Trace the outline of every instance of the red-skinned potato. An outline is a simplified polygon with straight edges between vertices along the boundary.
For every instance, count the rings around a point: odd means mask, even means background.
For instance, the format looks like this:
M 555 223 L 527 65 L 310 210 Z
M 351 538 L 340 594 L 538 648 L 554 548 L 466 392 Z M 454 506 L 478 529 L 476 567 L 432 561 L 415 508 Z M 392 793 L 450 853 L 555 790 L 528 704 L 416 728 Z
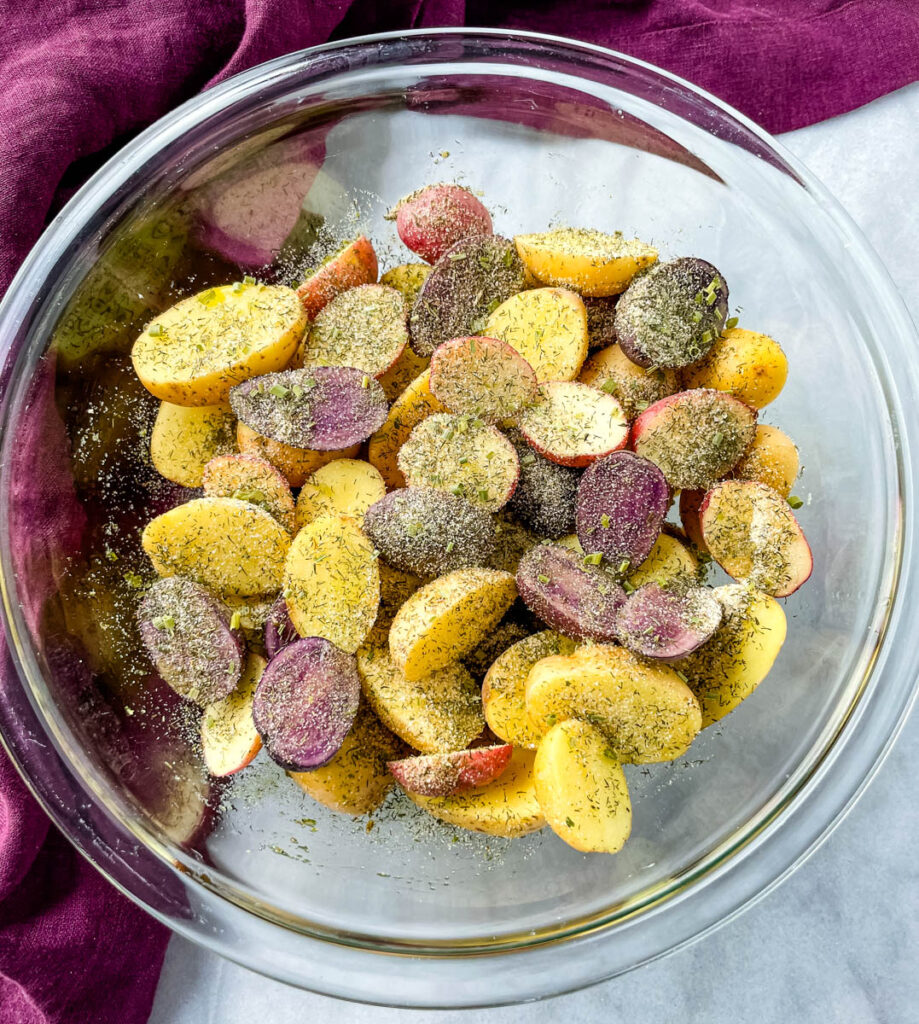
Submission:
M 405 245 L 428 263 L 434 264 L 455 244 L 467 235 L 489 235 L 493 231 L 491 218 L 487 210 L 469 189 L 453 184 L 437 184 L 427 186 L 403 198 L 394 209 L 397 230 L 400 238 Z
M 509 743 L 491 746 L 483 746 L 461 751 L 416 756 L 390 762 L 388 768 L 405 791 L 418 795 L 434 797 L 451 795 L 479 786 L 488 785 L 500 776 L 508 764 L 513 748 Z
M 536 401 L 518 415 L 517 426 L 530 445 L 547 458 L 563 466 L 583 467 L 626 446 L 629 436 L 629 424 L 621 405 L 613 396 L 581 383 L 573 381 L 554 381 L 539 386 Z
M 333 298 L 350 288 L 365 284 L 376 283 L 378 274 L 378 261 L 373 245 L 365 236 L 361 235 L 353 241 L 347 243 L 318 268 L 310 273 L 299 287 L 297 293 L 310 319 L 314 318 Z
M 644 657 L 670 661 L 685 657 L 708 641 L 720 624 L 722 616 L 721 607 L 710 588 L 678 586 L 662 587 L 652 582 L 642 586 L 627 598 L 617 616 L 617 638 L 623 646 Z
M 443 343 L 434 351 L 430 365 L 430 389 L 437 399 L 454 413 L 467 413 L 492 422 L 501 421 L 512 416 L 523 406 L 533 401 L 537 391 L 537 376 L 528 362 L 504 341 L 481 336 L 456 338 Z
M 700 551 L 704 553 L 708 550 L 702 532 L 700 517 L 700 509 L 705 497 L 705 492 L 697 490 L 682 490 L 679 496 L 679 513 L 681 522 L 687 538 Z

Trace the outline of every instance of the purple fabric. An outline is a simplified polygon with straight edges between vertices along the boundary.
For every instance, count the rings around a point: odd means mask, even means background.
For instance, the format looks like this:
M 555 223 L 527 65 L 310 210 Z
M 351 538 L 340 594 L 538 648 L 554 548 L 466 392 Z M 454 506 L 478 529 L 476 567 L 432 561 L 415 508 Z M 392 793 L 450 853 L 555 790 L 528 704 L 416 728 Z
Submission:
M 277 55 L 328 40 L 380 30 L 465 24 L 528 29 L 577 37 L 619 49 L 679 73 L 727 100 L 775 132 L 790 129 L 846 111 L 919 78 L 919 4 L 912 0 L 533 0 L 529 3 L 502 3 L 495 0 L 222 0 L 60 0 L 51 7 L 36 0 L 21 0 L 6 10 L 0 48 L 0 294 L 51 215 L 91 171 L 126 138 L 202 88 Z M 0 753 L 0 1021 L 21 1024 L 140 1024 L 148 1014 L 166 943 L 166 932 L 112 889 L 48 824 L 7 760 Z M 0 674 L 13 671 L 4 657 Z M 26 553 L 43 559 L 54 552 Z M 79 530 L 78 516 L 67 529 Z

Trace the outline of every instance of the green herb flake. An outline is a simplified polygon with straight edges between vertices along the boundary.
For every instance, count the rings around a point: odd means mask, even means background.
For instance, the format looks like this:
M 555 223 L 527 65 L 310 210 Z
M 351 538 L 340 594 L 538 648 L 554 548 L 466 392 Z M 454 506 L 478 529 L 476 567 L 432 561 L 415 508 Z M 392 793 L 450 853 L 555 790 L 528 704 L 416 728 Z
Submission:
M 608 529 L 610 526 L 610 518 L 606 513 L 602 513 L 600 519 L 602 529 Z
M 618 570 L 619 574 L 625 574 L 629 570 L 630 564 L 630 559 L 624 559 L 619 563 Z
M 565 823 L 568 828 L 574 828 L 574 822 L 569 816 L 565 818 Z
M 234 610 L 231 617 L 230 624 L 230 629 L 235 630 L 239 628 L 241 623 L 241 615 L 239 610 Z
M 608 394 L 613 394 L 616 390 L 616 383 L 612 378 L 608 379 L 601 385 L 600 390 Z
M 795 495 L 790 495 L 787 499 L 788 505 L 793 509 L 799 509 L 804 505 L 804 501 L 799 497 Z
M 153 618 L 152 620 L 152 624 L 157 630 L 164 631 L 162 630 L 170 631 L 175 628 L 175 618 L 171 615 L 164 615 Z
M 540 573 L 537 577 L 538 581 L 542 584 L 548 584 L 550 581 L 550 577 Z
M 268 393 L 278 398 L 286 398 L 290 393 L 289 389 L 282 384 L 276 383 L 271 386 L 268 390 Z
M 148 329 L 148 335 L 152 337 L 158 337 L 165 334 L 165 329 L 161 323 L 154 323 Z
M 739 321 L 739 317 L 732 317 L 727 320 L 725 327 L 730 330 L 738 326 Z
M 130 587 L 134 589 L 141 589 L 144 584 L 142 577 L 136 573 L 130 572 L 125 572 L 122 577 Z
M 593 565 L 595 566 L 601 564 L 602 560 L 602 553 L 598 552 L 595 552 L 584 556 L 583 561 L 585 565 Z

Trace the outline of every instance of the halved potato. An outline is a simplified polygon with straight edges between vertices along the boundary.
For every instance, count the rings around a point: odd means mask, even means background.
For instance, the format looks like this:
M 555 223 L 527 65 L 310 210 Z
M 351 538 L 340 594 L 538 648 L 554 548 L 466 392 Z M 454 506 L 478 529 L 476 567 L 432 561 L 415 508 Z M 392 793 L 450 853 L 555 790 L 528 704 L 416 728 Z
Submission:
M 644 763 L 671 760 L 685 753 L 701 726 L 701 711 L 696 698 L 672 668 L 643 660 L 624 648 L 604 645 L 582 646 L 572 654 L 548 657 L 538 662 L 530 671 L 526 686 L 527 711 L 534 729 L 542 735 L 560 721 L 575 717 L 594 724 L 606 735 L 617 757 L 623 762 Z
M 251 503 L 268 511 L 288 532 L 293 533 L 295 525 L 295 506 L 290 487 L 285 478 L 272 464 L 258 456 L 246 453 L 235 453 L 213 457 L 205 467 L 202 479 L 205 495 L 211 497 L 230 497 Z
M 405 753 L 401 741 L 382 725 L 368 705 L 362 703 L 352 727 L 338 751 L 327 764 L 307 772 L 291 772 L 290 777 L 310 796 L 322 804 L 337 812 L 355 815 L 367 814 L 379 806 L 394 780 L 387 767 L 387 762 Z
M 799 472 L 799 458 L 797 448 L 789 436 L 774 426 L 758 423 L 751 445 L 732 471 L 732 477 L 739 480 L 754 480 L 769 486 L 787 499 Z
M 225 698 L 205 706 L 201 719 L 200 736 L 204 760 L 209 772 L 214 776 L 223 777 L 233 774 L 249 764 L 261 748 L 262 742 L 254 723 L 252 709 L 255 690 L 266 664 L 265 659 L 251 652 L 247 657 L 242 676 L 236 688 Z
M 489 317 L 481 334 L 505 341 L 531 365 L 539 382 L 575 380 L 588 353 L 587 313 L 582 299 L 576 293 L 560 288 L 539 288 L 520 292 L 499 305 Z
M 514 579 L 510 573 L 482 568 L 468 568 L 458 570 L 436 579 L 416 591 L 397 612 L 390 631 L 390 649 L 393 660 L 410 680 L 416 680 L 461 659 L 475 648 L 500 620 L 518 595 Z
M 717 587 L 713 593 L 723 607 L 722 625 L 707 644 L 688 656 L 673 663 L 673 667 L 684 675 L 701 705 L 703 728 L 721 719 L 747 698 L 768 674 L 784 643 L 787 627 L 784 611 L 776 599 L 738 584 Z
M 537 799 L 548 824 L 556 834 L 572 847 L 583 852 L 617 853 L 623 846 L 631 833 L 632 812 L 625 776 L 620 763 L 607 738 L 599 729 L 584 721 L 569 719 L 552 727 L 539 743 L 534 764 L 534 781 Z
M 221 406 L 206 406 L 190 407 L 161 402 L 154 424 L 150 440 L 151 461 L 158 472 L 165 478 L 182 486 L 195 488 L 201 486 L 204 467 L 215 456 L 235 451 L 235 417 Z
M 301 637 L 323 637 L 344 652 L 354 653 L 367 638 L 377 614 L 380 597 L 380 576 L 374 549 L 354 520 L 341 516 L 325 515 L 307 524 L 299 532 L 290 547 L 284 570 L 284 594 L 291 621 Z
M 297 500 L 296 512 L 298 528 L 322 515 L 337 514 L 351 517 L 360 524 L 367 509 L 386 494 L 386 486 L 378 470 L 367 462 L 355 459 L 336 459 L 316 470 L 304 483 Z
M 414 680 L 407 679 L 392 659 L 387 649 L 365 646 L 358 653 L 358 670 L 364 695 L 382 722 L 393 732 L 415 749 L 425 753 L 435 753 L 463 749 L 480 734 L 484 726 L 480 693 L 468 670 L 459 663 L 452 663 Z
M 679 579 L 695 582 L 698 577 L 699 563 L 697 559 L 683 542 L 667 533 L 660 533 L 648 557 L 627 577 L 629 585 L 634 589 L 651 582 L 664 586 Z
M 515 748 L 507 767 L 498 779 L 486 786 L 445 797 L 425 797 L 414 794 L 407 794 L 411 800 L 437 818 L 451 825 L 495 836 L 518 837 L 545 827 L 545 820 L 536 797 L 533 773 L 534 752 Z
M 185 406 L 218 405 L 226 403 L 231 387 L 252 377 L 283 369 L 290 361 L 307 326 L 307 317 L 295 292 L 288 287 L 239 282 L 212 288 L 182 300 L 153 320 L 134 343 L 131 356 L 137 376 L 149 391 L 162 400 Z
M 275 593 L 280 589 L 291 537 L 269 513 L 249 503 L 235 499 L 205 497 L 182 504 L 154 518 L 142 532 L 142 545 L 157 573 L 162 576 L 186 576 L 219 595 L 250 596 Z
M 517 251 L 528 271 L 542 284 L 571 288 L 585 296 L 598 297 L 619 294 L 625 289 L 638 271 L 654 263 L 658 256 L 657 250 L 636 238 L 626 240 L 620 232 L 609 234 L 596 230 L 573 228 L 561 228 L 545 232 L 514 236 Z
M 270 438 L 264 437 L 241 422 L 237 426 L 237 443 L 241 452 L 257 455 L 275 466 L 287 480 L 291 487 L 300 487 L 311 474 L 321 467 L 334 460 L 355 457 L 361 448 L 359 444 L 340 450 L 324 451 L 296 448 Z
M 735 327 L 728 329 L 716 340 L 707 354 L 702 360 L 682 371 L 683 385 L 686 389 L 709 388 L 729 392 L 756 409 L 760 409 L 775 399 L 781 391 L 787 379 L 788 365 L 787 359 L 779 343 L 767 335 Z

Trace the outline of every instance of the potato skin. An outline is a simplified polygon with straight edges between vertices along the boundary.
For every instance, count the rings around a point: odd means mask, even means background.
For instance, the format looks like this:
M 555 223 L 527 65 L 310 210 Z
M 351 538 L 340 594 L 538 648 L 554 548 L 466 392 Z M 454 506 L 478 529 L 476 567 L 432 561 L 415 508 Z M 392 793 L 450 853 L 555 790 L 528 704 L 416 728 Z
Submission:
M 674 370 L 660 368 L 653 370 L 641 367 L 629 360 L 617 343 L 596 352 L 587 360 L 577 380 L 611 394 L 619 401 L 628 418 L 633 420 L 650 405 L 677 392 L 680 388 L 677 374 Z
M 338 451 L 320 451 L 296 448 L 260 435 L 240 421 L 237 425 L 237 443 L 241 452 L 257 455 L 274 465 L 287 480 L 291 487 L 301 487 L 309 476 L 323 465 L 340 458 L 354 458 L 360 450 L 359 444 Z
M 767 335 L 737 327 L 727 329 L 702 360 L 682 372 L 683 385 L 686 389 L 709 388 L 730 392 L 750 406 L 759 409 L 770 403 L 779 395 L 787 379 L 788 367 L 787 359 L 780 345 Z
M 734 479 L 758 481 L 772 488 L 786 498 L 790 494 L 799 470 L 798 450 L 791 438 L 776 427 L 765 424 L 758 424 L 751 446 L 735 467 L 731 475 Z

